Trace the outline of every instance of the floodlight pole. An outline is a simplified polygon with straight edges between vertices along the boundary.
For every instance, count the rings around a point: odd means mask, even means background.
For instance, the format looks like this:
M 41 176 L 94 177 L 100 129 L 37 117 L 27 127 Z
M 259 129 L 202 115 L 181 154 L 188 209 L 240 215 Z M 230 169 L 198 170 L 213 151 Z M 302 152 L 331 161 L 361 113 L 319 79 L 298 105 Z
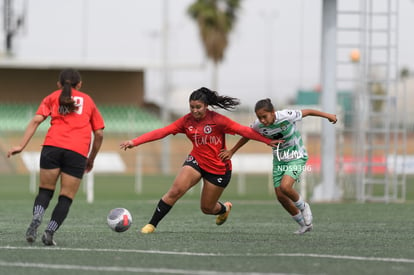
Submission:
M 262 11 L 259 15 L 263 18 L 264 26 L 264 32 L 265 36 L 264 41 L 265 41 L 264 46 L 265 44 L 264 53 L 264 57 L 265 69 L 264 67 L 265 75 L 265 96 L 271 98 L 275 91 L 273 89 L 273 80 L 274 76 L 273 69 L 273 60 L 274 38 L 274 34 L 272 33 L 275 21 L 278 16 L 278 12 L 274 10 L 268 11 Z
M 321 103 L 323 111 L 336 114 L 337 99 L 336 74 L 336 46 L 337 24 L 337 0 L 323 0 L 322 7 L 322 45 L 321 56 L 322 60 L 321 65 L 321 80 L 322 88 Z M 321 165 L 322 181 L 320 185 L 316 188 L 313 196 L 313 200 L 318 201 L 334 201 L 339 199 L 340 195 L 336 183 L 336 137 L 335 126 L 325 119 L 322 121 L 321 156 Z
M 5 37 L 5 51 L 8 56 L 13 56 L 13 39 L 19 28 L 23 26 L 24 24 L 27 7 L 27 0 L 24 3 L 24 8 L 23 13 L 16 18 L 13 8 L 13 0 L 4 0 L 3 5 L 3 22 Z
M 5 46 L 7 55 L 13 54 L 12 53 L 12 40 L 14 32 L 13 33 L 12 22 L 12 4 L 11 0 L 4 0 L 4 7 L 3 5 L 4 13 L 4 29 L 6 37 L 5 38 Z

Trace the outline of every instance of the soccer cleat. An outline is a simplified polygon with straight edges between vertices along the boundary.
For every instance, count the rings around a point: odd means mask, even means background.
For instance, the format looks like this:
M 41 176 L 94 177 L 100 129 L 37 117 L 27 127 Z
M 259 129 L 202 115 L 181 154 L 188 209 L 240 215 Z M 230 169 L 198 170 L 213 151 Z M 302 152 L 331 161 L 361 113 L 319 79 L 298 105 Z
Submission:
M 53 240 L 53 236 L 54 232 L 47 230 L 43 233 L 42 239 L 42 243 L 43 241 L 44 245 L 49 246 L 56 246 L 56 242 Z
M 312 213 L 310 207 L 308 203 L 305 203 L 305 206 L 303 210 L 301 210 L 302 214 L 304 219 L 305 225 L 309 226 L 313 224 L 312 223 L 313 218 Z
M 216 223 L 217 225 L 221 225 L 226 222 L 226 221 L 228 217 L 232 207 L 232 203 L 230 202 L 225 202 L 224 204 L 226 207 L 226 212 L 217 216 L 216 219 Z
M 41 222 L 41 218 L 37 217 L 34 217 L 31 222 L 26 232 L 26 238 L 27 242 L 32 243 L 36 240 L 37 234 L 37 228 L 40 226 Z
M 313 226 L 312 224 L 309 225 L 301 226 L 298 230 L 294 232 L 294 234 L 301 235 L 312 230 Z
M 145 225 L 141 230 L 142 235 L 143 234 L 147 234 L 154 233 L 156 228 L 155 227 L 155 226 L 151 224 L 149 224 Z

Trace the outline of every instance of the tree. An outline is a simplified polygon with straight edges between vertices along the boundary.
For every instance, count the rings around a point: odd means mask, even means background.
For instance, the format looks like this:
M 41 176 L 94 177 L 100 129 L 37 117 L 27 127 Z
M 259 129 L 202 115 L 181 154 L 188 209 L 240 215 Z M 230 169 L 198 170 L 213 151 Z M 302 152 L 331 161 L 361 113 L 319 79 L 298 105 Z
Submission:
M 213 89 L 217 89 L 217 84 L 218 80 L 217 76 L 218 72 L 218 63 L 222 61 L 224 57 L 224 52 L 228 45 L 228 38 L 229 34 L 233 28 L 236 20 L 236 14 L 240 7 L 241 0 L 196 0 L 188 9 L 189 14 L 197 23 L 200 35 L 207 57 L 211 59 L 214 63 L 213 82 Z

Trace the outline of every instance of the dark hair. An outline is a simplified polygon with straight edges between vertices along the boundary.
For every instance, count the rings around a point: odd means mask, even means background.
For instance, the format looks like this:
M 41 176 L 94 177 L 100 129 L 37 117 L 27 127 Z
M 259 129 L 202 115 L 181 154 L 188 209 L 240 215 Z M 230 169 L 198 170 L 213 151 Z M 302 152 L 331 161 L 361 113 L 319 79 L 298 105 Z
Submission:
M 239 99 L 227 96 L 219 96 L 217 92 L 211 90 L 205 87 L 202 87 L 192 92 L 192 93 L 189 98 L 189 101 L 194 100 L 198 100 L 204 103 L 205 104 L 212 106 L 214 108 L 218 107 L 227 110 L 231 110 L 236 108 L 234 107 L 240 104 L 240 100 Z
M 81 80 L 81 77 L 79 72 L 75 70 L 71 69 L 65 69 L 60 73 L 59 78 L 59 82 L 62 86 L 62 90 L 59 99 L 59 113 L 63 115 L 68 114 L 76 109 L 75 102 L 72 98 L 72 88 L 75 88 Z
M 271 99 L 267 98 L 265 99 L 263 99 L 256 102 L 255 108 L 255 112 L 256 112 L 261 109 L 263 109 L 267 112 L 274 112 L 274 107 L 271 101 Z

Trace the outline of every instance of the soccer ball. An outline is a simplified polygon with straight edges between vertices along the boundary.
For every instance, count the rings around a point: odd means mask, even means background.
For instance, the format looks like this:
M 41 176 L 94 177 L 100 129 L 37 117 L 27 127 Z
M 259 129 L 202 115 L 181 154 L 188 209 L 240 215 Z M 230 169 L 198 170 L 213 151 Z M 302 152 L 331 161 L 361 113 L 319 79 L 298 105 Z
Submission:
M 118 232 L 124 232 L 129 229 L 132 223 L 132 217 L 130 213 L 127 209 L 123 208 L 113 208 L 109 213 L 107 217 L 107 223 L 108 225 L 113 231 Z

